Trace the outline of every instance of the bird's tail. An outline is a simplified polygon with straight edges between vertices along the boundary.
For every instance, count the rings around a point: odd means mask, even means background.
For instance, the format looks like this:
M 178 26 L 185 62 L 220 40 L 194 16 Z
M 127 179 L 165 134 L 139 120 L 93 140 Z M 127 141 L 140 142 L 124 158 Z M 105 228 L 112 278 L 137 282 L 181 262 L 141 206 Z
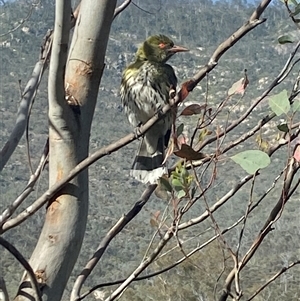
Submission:
M 142 139 L 138 153 L 135 158 L 131 170 L 131 176 L 143 183 L 148 184 L 155 184 L 160 177 L 168 172 L 167 167 L 162 164 L 164 160 L 164 151 L 165 147 L 164 143 L 164 139 L 163 137 L 158 140 L 157 148 L 155 152 L 151 155 L 147 150 L 147 146 L 144 138 Z

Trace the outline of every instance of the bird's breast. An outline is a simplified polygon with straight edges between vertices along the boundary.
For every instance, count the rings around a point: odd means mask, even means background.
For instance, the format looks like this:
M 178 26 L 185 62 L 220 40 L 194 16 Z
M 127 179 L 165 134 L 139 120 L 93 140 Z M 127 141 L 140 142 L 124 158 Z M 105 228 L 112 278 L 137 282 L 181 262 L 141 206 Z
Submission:
M 125 72 L 121 87 L 121 96 L 125 111 L 131 124 L 135 126 L 142 122 L 143 123 L 147 122 L 156 112 L 168 102 L 170 85 L 162 76 L 160 81 L 159 72 L 152 66 L 145 66 L 136 72 L 132 72 L 126 76 Z

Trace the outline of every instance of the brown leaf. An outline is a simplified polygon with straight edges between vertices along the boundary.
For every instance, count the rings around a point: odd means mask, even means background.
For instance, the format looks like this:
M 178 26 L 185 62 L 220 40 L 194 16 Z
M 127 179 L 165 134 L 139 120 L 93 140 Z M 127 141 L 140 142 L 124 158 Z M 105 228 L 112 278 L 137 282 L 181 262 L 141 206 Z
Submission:
M 187 106 L 181 113 L 180 115 L 185 116 L 189 116 L 197 114 L 200 114 L 203 108 L 204 109 L 205 109 L 205 105 L 194 104 L 190 104 L 192 105 Z
M 198 160 L 203 159 L 207 157 L 207 155 L 199 152 L 197 152 L 190 146 L 186 144 L 182 144 L 180 150 L 174 152 L 175 155 L 179 157 L 184 158 L 190 161 L 191 160 Z
M 151 218 L 150 219 L 150 225 L 153 227 L 157 227 L 159 225 L 159 221 L 160 211 L 155 211 L 157 212 L 153 213 Z
M 186 97 L 188 96 L 189 92 L 188 88 L 189 84 L 188 80 L 187 82 L 183 83 L 180 90 L 179 94 L 181 102 L 183 102 Z
M 157 220 L 155 220 L 152 216 L 150 220 L 150 224 L 153 228 L 157 228 L 159 224 Z
M 160 185 L 162 184 L 159 184 L 156 188 L 154 192 L 157 198 L 161 199 L 162 200 L 168 200 L 169 198 L 168 192 Z

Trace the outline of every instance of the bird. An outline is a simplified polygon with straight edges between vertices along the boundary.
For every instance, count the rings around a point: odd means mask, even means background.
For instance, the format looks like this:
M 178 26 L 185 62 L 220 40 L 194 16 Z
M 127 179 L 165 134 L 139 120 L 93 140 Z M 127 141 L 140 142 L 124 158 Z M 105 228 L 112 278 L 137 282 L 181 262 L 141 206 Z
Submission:
M 170 93 L 171 90 L 176 90 L 177 80 L 174 70 L 167 62 L 175 53 L 189 51 L 184 47 L 175 45 L 173 41 L 165 35 L 160 34 L 150 36 L 141 44 L 136 53 L 135 61 L 126 67 L 122 76 L 120 92 L 122 104 L 130 124 L 136 129 L 141 125 L 144 124 L 157 113 L 165 105 L 169 103 Z M 130 173 L 132 177 L 145 184 L 156 184 L 161 176 L 167 173 L 167 169 L 164 163 L 164 153 L 170 138 L 172 122 L 172 114 L 170 110 L 166 115 L 155 124 L 146 132 L 142 138 L 137 155 L 134 160 Z

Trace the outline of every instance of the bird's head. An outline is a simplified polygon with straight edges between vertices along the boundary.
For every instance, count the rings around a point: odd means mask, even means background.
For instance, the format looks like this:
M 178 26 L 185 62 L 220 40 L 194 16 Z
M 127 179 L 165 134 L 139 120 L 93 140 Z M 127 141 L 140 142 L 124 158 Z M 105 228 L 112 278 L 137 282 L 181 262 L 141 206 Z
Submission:
M 177 52 L 181 52 L 188 51 L 188 49 L 180 46 L 176 46 L 171 39 L 166 36 L 162 35 L 155 35 L 149 37 L 139 48 L 137 52 L 136 56 L 138 60 L 147 60 L 153 62 L 160 63 L 164 63 L 172 56 Z

